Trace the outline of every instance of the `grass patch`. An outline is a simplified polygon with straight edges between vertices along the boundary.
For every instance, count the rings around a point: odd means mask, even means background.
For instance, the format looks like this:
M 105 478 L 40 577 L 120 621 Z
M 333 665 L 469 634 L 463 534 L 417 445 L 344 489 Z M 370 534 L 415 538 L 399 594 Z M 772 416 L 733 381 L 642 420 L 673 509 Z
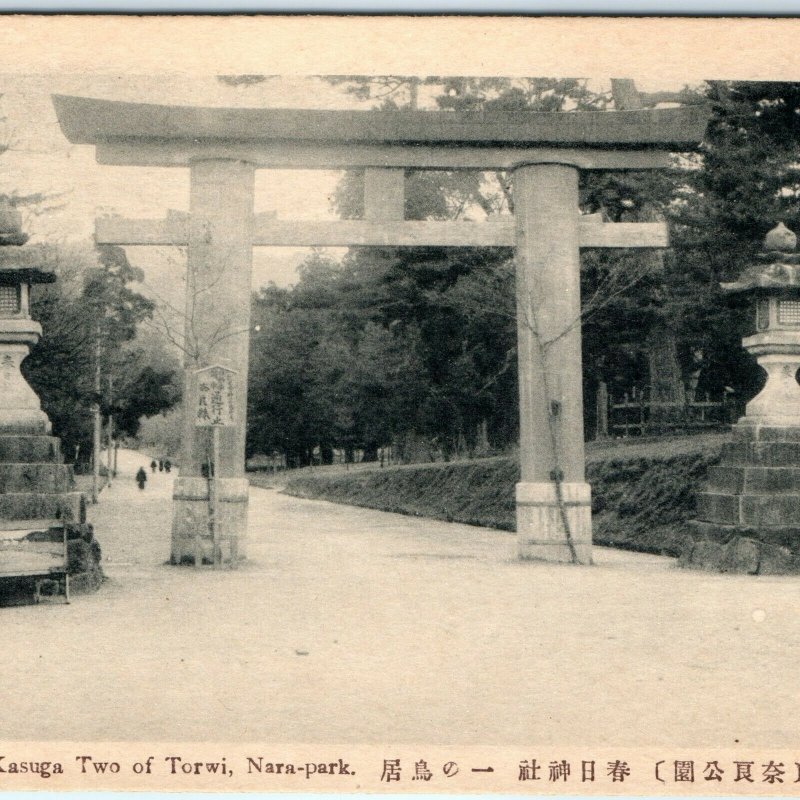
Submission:
M 295 496 L 325 500 L 412 515 L 509 530 L 514 530 L 514 485 L 518 479 L 518 463 L 504 457 L 466 462 L 404 466 L 349 473 L 305 475 L 289 478 L 284 491 Z
M 700 452 L 653 458 L 616 459 L 596 461 L 587 465 L 587 478 L 592 486 L 593 540 L 598 544 L 639 551 L 675 556 L 680 555 L 691 536 L 687 523 L 696 515 L 695 494 L 702 485 L 709 467 L 718 462 L 720 453 Z

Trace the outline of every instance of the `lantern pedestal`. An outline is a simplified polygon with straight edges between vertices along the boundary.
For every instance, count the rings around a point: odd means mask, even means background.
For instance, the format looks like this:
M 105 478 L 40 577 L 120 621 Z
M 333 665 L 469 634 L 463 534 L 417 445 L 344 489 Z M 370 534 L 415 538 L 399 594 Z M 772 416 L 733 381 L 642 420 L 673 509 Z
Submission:
M 739 425 L 781 427 L 800 427 L 800 385 L 797 381 L 796 376 L 800 367 L 800 334 L 796 331 L 774 331 L 769 333 L 760 333 L 743 340 L 743 347 L 756 357 L 758 364 L 767 372 L 767 381 L 761 392 L 747 404 L 745 417 L 739 420 Z
M 41 326 L 29 319 L 0 319 L 0 394 L 3 399 L 0 409 L 0 432 L 9 433 L 50 434 L 51 424 L 46 414 L 42 411 L 39 399 L 21 373 L 21 363 L 28 356 L 30 347 L 37 342 L 41 333 Z

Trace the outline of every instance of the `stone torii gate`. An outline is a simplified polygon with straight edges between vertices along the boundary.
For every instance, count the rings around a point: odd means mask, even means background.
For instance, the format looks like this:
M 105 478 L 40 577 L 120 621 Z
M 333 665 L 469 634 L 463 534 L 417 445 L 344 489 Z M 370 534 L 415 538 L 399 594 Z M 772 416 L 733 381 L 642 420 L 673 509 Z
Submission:
M 465 115 L 438 111 L 337 111 L 182 107 L 53 96 L 60 126 L 70 143 L 94 145 L 99 164 L 190 168 L 190 215 L 173 215 L 162 221 L 97 219 L 97 243 L 121 245 L 177 245 L 188 247 L 187 324 L 196 328 L 197 349 L 186 378 L 185 408 L 190 408 L 196 389 L 191 368 L 217 362 L 236 371 L 240 402 L 234 427 L 222 431 L 220 486 L 222 540 L 238 537 L 238 552 L 245 555 L 248 484 L 243 471 L 253 246 L 516 246 L 521 478 L 516 491 L 519 557 L 591 564 L 590 488 L 584 474 L 579 254 L 580 248 L 662 248 L 668 245 L 664 223 L 602 223 L 579 213 L 578 181 L 580 170 L 642 170 L 668 167 L 671 153 L 695 148 L 704 133 L 708 111 L 701 107 L 602 112 Z M 364 170 L 364 219 L 343 221 L 287 221 L 253 213 L 255 169 Z M 515 214 L 478 223 L 459 221 L 411 221 L 403 219 L 405 170 L 506 170 L 512 172 Z M 207 532 L 207 487 L 201 473 L 207 445 L 185 413 L 183 450 L 174 492 L 172 559 L 175 564 L 193 557 L 195 536 Z

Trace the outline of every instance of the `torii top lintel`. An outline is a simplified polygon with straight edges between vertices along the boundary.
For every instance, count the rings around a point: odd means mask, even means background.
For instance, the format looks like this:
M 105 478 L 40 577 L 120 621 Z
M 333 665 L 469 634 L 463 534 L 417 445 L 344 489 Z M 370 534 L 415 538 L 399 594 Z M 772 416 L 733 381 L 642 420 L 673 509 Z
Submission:
M 193 158 L 240 158 L 266 168 L 352 168 L 373 166 L 442 169 L 505 169 L 531 161 L 567 162 L 584 169 L 643 169 L 667 166 L 670 152 L 695 149 L 703 137 L 709 111 L 703 106 L 643 110 L 563 113 L 461 114 L 445 111 L 373 111 L 191 107 L 122 102 L 54 94 L 53 100 L 60 125 L 70 143 L 95 145 L 98 163 L 136 165 L 187 166 Z

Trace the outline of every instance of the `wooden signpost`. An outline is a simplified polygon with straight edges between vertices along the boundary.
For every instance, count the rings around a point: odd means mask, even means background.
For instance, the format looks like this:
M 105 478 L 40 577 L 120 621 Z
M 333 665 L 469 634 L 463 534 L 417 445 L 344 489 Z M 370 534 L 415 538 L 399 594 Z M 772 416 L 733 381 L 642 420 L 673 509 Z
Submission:
M 209 524 L 213 542 L 213 563 L 215 568 L 221 567 L 222 563 L 219 516 L 220 509 L 219 488 L 220 440 L 220 428 L 235 425 L 235 402 L 234 383 L 235 371 L 221 365 L 213 365 L 195 371 L 197 389 L 195 411 L 195 425 L 199 427 L 210 427 L 212 432 L 212 455 L 208 470 Z M 195 544 L 195 567 L 202 567 L 202 544 L 198 535 Z M 234 535 L 231 541 L 231 567 L 235 566 L 237 551 Z

